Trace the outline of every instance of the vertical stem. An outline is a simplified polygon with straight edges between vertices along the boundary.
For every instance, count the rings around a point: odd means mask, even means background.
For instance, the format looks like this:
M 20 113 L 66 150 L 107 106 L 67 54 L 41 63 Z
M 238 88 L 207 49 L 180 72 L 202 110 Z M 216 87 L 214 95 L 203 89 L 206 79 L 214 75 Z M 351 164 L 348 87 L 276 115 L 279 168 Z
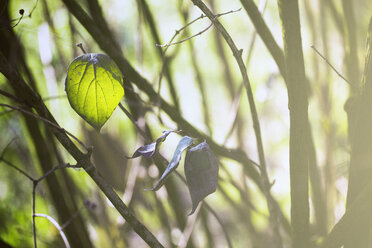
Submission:
M 360 94 L 354 97 L 355 98 L 354 106 L 350 110 L 354 116 L 353 125 L 349 128 L 350 136 L 351 152 L 349 178 L 349 183 L 347 197 L 347 210 L 351 209 L 360 194 L 366 187 L 372 176 L 372 155 L 371 151 L 372 147 L 372 134 L 371 130 L 372 122 L 371 110 L 372 104 L 372 18 L 369 27 L 369 31 L 367 41 L 367 48 L 365 62 L 365 66 Z M 360 213 L 355 218 L 358 220 L 356 225 L 355 223 L 352 230 L 349 234 L 344 246 L 347 248 L 355 247 L 364 248 L 370 247 L 370 234 L 372 221 L 371 218 L 371 214 L 364 214 Z M 370 197 L 366 199 L 366 204 L 370 204 L 372 200 Z
M 308 138 L 308 105 L 304 64 L 300 28 L 299 9 L 297 0 L 279 0 L 278 3 L 280 15 L 282 23 L 284 46 L 285 49 L 284 54 L 287 73 L 288 92 L 290 116 L 290 169 L 291 203 L 291 218 L 293 237 L 293 247 L 299 247 L 304 248 L 309 247 L 309 219 L 308 166 L 309 160 L 308 149 L 309 145 Z
M 355 86 L 359 83 L 359 77 L 360 79 L 359 73 L 360 73 L 358 61 L 357 42 L 357 33 L 354 12 L 354 8 L 353 1 L 347 0 L 342 0 L 342 4 L 344 13 L 344 17 L 346 29 L 345 28 L 346 54 L 347 76 Z M 353 87 L 356 89 L 358 87 Z
M 253 0 L 240 0 L 243 6 L 251 20 L 257 32 L 275 61 L 284 79 L 286 78 L 286 74 L 285 67 L 283 52 L 282 50 L 276 42 L 272 34 L 264 20 L 259 10 Z
M 333 150 L 335 135 L 335 125 L 334 121 L 332 117 L 332 92 L 333 82 L 329 80 L 330 76 L 330 68 L 326 66 L 323 79 L 321 79 L 324 86 L 322 88 L 322 97 L 323 101 L 322 108 L 324 119 L 330 128 L 326 131 L 325 136 L 325 153 L 324 176 L 324 183 L 326 212 L 327 219 L 326 222 L 326 229 L 330 223 L 334 223 L 333 209 L 334 209 L 336 191 L 335 190 L 335 169 L 333 165 Z M 328 25 L 326 15 L 326 4 L 319 4 L 320 12 L 321 41 L 324 55 L 327 59 L 329 56 L 329 49 L 328 42 L 329 38 L 328 31 Z
M 166 56 L 165 55 L 163 50 L 159 47 L 157 47 L 157 51 L 160 58 L 164 58 L 163 72 L 167 80 L 170 95 L 174 104 L 174 105 L 179 112 L 181 112 L 181 108 L 175 84 L 172 75 L 170 63 L 170 59 Z M 156 44 L 161 44 L 160 37 L 155 20 L 150 9 L 150 8 L 147 3 L 146 0 L 140 0 L 141 6 L 143 11 L 144 17 L 150 29 L 151 34 Z
M 193 41 L 191 39 L 188 43 L 189 51 L 191 62 L 198 87 L 201 95 L 203 116 L 204 122 L 207 128 L 210 137 L 211 135 L 212 137 L 212 127 L 211 123 L 209 107 L 209 103 L 207 97 L 206 89 L 205 84 L 206 83 L 199 68 L 200 68 L 194 49 Z M 185 26 L 187 23 L 187 14 L 181 10 L 181 14 L 183 23 Z M 189 37 L 190 35 L 187 29 L 184 31 L 186 36 Z
M 207 6 L 200 0 L 192 0 L 193 3 L 202 10 L 202 11 L 213 23 L 215 27 L 221 34 L 230 48 L 235 58 L 240 70 L 243 79 L 243 83 L 245 87 L 249 103 L 252 118 L 253 126 L 256 138 L 257 147 L 259 158 L 261 174 L 261 179 L 263 187 L 263 191 L 266 198 L 267 203 L 270 214 L 270 223 L 273 231 L 274 245 L 277 247 L 282 247 L 282 242 L 280 234 L 280 218 L 279 209 L 274 200 L 272 196 L 270 191 L 271 185 L 268 175 L 267 171 L 262 138 L 259 120 L 254 98 L 250 82 L 247 73 L 245 65 L 242 59 L 242 50 L 239 50 L 236 46 L 230 35 L 224 27 L 215 17 L 215 16 Z
M 32 224 L 33 238 L 34 248 L 37 248 L 36 233 L 35 215 L 35 194 L 37 183 L 36 181 L 31 181 L 33 182 L 32 197 Z
M 310 122 L 308 129 L 309 153 L 309 172 L 311 191 L 311 199 L 314 206 L 314 211 L 316 226 L 316 234 L 324 236 L 327 232 L 327 220 L 325 199 L 324 195 L 323 184 L 321 178 L 321 173 L 317 161 L 317 156 L 314 142 L 311 129 Z M 313 15 L 313 10 L 311 7 L 310 0 L 304 1 L 307 20 L 310 29 L 312 42 L 316 44 L 318 36 L 317 24 L 316 20 Z M 317 82 L 320 80 L 320 76 L 319 67 L 317 61 L 317 57 L 313 56 L 313 71 L 314 71 L 312 79 Z

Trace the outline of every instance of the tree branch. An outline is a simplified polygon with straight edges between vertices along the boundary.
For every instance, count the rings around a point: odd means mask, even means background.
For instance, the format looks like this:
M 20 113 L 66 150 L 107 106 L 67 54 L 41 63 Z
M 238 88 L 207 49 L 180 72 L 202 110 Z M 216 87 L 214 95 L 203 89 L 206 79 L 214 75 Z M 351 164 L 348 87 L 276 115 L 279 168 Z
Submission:
M 288 93 L 290 116 L 290 176 L 291 198 L 291 219 L 293 234 L 293 248 L 299 247 L 304 248 L 309 247 L 309 196 L 308 183 L 309 177 L 308 173 L 309 157 L 309 144 L 310 130 L 308 118 L 308 109 L 307 90 L 301 38 L 299 12 L 297 0 L 279 0 L 278 3 L 280 16 L 282 21 L 282 25 L 284 45 L 284 51 L 287 80 Z
M 221 34 L 229 46 L 236 60 L 240 70 L 243 79 L 243 83 L 245 87 L 248 98 L 253 124 L 253 126 L 256 137 L 257 148 L 258 150 L 261 174 L 261 178 L 263 185 L 263 191 L 265 195 L 270 213 L 270 220 L 274 234 L 275 241 L 274 242 L 278 247 L 282 247 L 282 243 L 280 235 L 279 225 L 280 216 L 278 208 L 274 201 L 273 197 L 271 196 L 270 189 L 271 188 L 270 183 L 267 172 L 266 164 L 260 127 L 258 115 L 255 103 L 253 94 L 244 63 L 242 59 L 242 51 L 237 48 L 234 42 L 229 34 L 226 30 L 215 17 L 215 16 L 204 3 L 200 0 L 191 0 L 195 5 L 200 8 L 203 13 L 210 19 L 217 29 Z
M 135 231 L 146 243 L 152 247 L 163 247 L 160 243 L 150 231 L 133 215 L 112 188 L 98 173 L 90 160 L 90 151 L 86 154 L 82 153 L 68 137 L 65 132 L 61 132 L 60 129 L 53 128 L 52 131 L 61 144 L 72 155 L 79 165 L 83 167 L 84 169 L 98 186 L 128 223 L 130 224 Z M 4 55 L 0 52 L 0 72 L 2 72 L 25 99 L 27 99 L 30 105 L 35 108 L 39 115 L 50 122 L 59 127 L 56 121 L 42 101 L 40 96 L 29 88 L 28 86 L 16 71 L 11 66 L 6 59 Z

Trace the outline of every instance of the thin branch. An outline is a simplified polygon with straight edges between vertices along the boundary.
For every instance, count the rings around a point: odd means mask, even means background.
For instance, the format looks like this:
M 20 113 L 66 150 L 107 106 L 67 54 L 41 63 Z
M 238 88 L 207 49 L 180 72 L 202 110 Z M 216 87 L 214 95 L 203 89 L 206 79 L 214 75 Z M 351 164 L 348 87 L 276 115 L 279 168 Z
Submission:
M 262 185 L 260 181 L 258 172 L 252 165 L 252 160 L 248 158 L 246 153 L 240 149 L 229 149 L 218 144 L 207 135 L 200 131 L 185 119 L 175 107 L 171 105 L 158 94 L 157 94 L 152 85 L 135 70 L 132 66 L 110 42 L 102 36 L 99 29 L 76 1 L 72 0 L 63 0 L 69 10 L 87 30 L 104 52 L 105 52 L 114 60 L 121 70 L 124 75 L 127 75 L 128 83 L 132 83 L 134 84 L 149 97 L 149 102 L 156 104 L 160 101 L 163 110 L 174 122 L 179 123 L 180 129 L 184 130 L 187 135 L 204 139 L 206 139 L 212 150 L 213 150 L 220 155 L 237 161 L 243 165 L 246 169 L 250 178 L 255 182 L 262 191 Z M 76 151 L 74 147 L 74 154 L 80 154 Z
M 7 92 L 0 89 L 0 94 L 21 104 L 24 104 L 22 101 L 13 95 Z
M 230 239 L 224 226 L 223 223 L 215 211 L 209 206 L 207 202 L 204 202 L 204 206 L 206 206 L 207 210 L 211 212 L 214 215 L 221 226 L 222 229 L 224 233 L 228 244 L 230 248 L 232 247 Z M 131 116 L 129 112 L 123 107 L 121 103 L 119 103 L 119 106 L 122 110 L 128 117 L 136 127 L 136 128 L 140 130 L 140 134 L 147 140 L 148 140 L 148 136 L 142 131 L 133 118 L 131 118 Z M 174 173 L 179 177 L 184 184 L 188 184 L 186 182 L 186 180 L 179 172 L 175 171 Z M 168 164 L 167 160 L 162 156 L 159 154 L 161 159 L 167 163 Z M 255 165 L 257 165 L 256 162 Z
M 36 184 L 43 180 L 44 179 L 52 173 L 59 169 L 68 168 L 81 168 L 81 166 L 76 165 L 72 165 L 68 163 L 66 164 L 62 164 L 58 165 L 55 167 L 54 167 L 45 173 L 39 178 L 35 180 L 35 182 Z
M 249 45 L 246 62 L 246 66 L 248 67 L 250 61 L 253 53 L 254 47 L 256 41 L 257 35 L 257 30 L 255 29 L 252 35 L 252 37 Z M 261 0 L 259 3 L 258 10 L 261 15 L 263 15 L 266 9 L 267 4 L 267 0 Z
M 186 248 L 188 244 L 188 242 L 194 229 L 195 225 L 201 209 L 203 202 L 197 207 L 193 217 L 187 219 L 187 223 L 185 227 L 178 243 L 178 248 Z
M 42 214 L 36 213 L 32 216 L 37 217 L 42 217 L 47 219 L 56 227 L 60 234 L 62 239 L 63 239 L 64 243 L 66 247 L 66 248 L 70 248 L 70 245 L 65 234 L 64 233 L 61 227 L 56 220 L 52 218 L 52 217 L 45 214 Z
M 33 238 L 34 248 L 37 248 L 36 229 L 35 215 L 36 207 L 36 188 L 37 184 L 36 181 L 33 181 L 32 198 L 32 228 Z
M 230 248 L 232 248 L 233 247 L 229 236 L 225 226 L 223 223 L 223 222 L 216 212 L 215 211 L 215 210 L 210 207 L 210 205 L 205 202 L 203 205 L 208 211 L 212 213 L 212 214 L 216 219 L 217 221 L 220 225 L 222 229 L 222 233 L 223 232 L 226 239 L 227 245 Z
M 145 132 L 140 128 L 137 122 L 133 117 L 129 111 L 120 103 L 119 102 L 119 106 L 120 108 L 130 120 L 135 127 L 145 139 L 149 140 L 149 138 Z
M 189 52 L 190 57 L 192 66 L 193 67 L 194 75 L 195 78 L 201 95 L 202 105 L 203 106 L 202 111 L 203 115 L 204 123 L 207 128 L 209 137 L 210 136 L 212 136 L 212 130 L 213 130 L 210 116 L 210 108 L 207 97 L 207 93 L 205 87 L 205 81 L 200 70 L 201 66 L 199 65 L 197 57 L 195 53 L 194 48 L 193 42 L 188 42 Z M 180 11 L 184 24 L 186 24 L 187 20 L 187 13 L 181 9 Z M 186 28 L 185 33 L 188 37 L 188 31 Z
M 92 149 L 90 148 L 89 148 L 79 139 L 74 135 L 68 131 L 49 120 L 42 117 L 33 113 L 22 108 L 5 104 L 0 103 L 0 106 L 6 107 L 23 113 L 31 116 L 37 119 L 42 121 L 51 126 L 52 126 L 62 132 L 65 133 L 74 139 L 83 147 L 88 151 Z
M 163 247 L 161 243 L 156 238 L 133 214 L 120 198 L 110 185 L 102 178 L 90 160 L 91 152 L 90 154 L 91 148 L 87 153 L 83 153 L 69 137 L 66 132 L 62 132 L 56 129 L 52 130 L 55 136 L 61 144 L 84 169 L 118 211 L 128 222 L 139 236 L 148 244 L 153 247 Z M 26 99 L 35 109 L 42 118 L 46 119 L 58 127 L 58 123 L 40 98 L 40 96 L 31 89 L 10 63 L 2 52 L 0 52 L 0 72 L 11 82 L 15 89 L 22 97 L 22 99 Z M 78 4 L 72 0 L 62 0 L 67 5 L 69 10 L 75 15 L 77 10 L 81 14 L 86 15 Z
M 332 65 L 327 58 L 320 53 L 315 47 L 314 45 L 311 45 L 311 48 L 326 62 L 337 75 L 341 78 L 347 83 L 351 86 L 353 86 L 353 84 L 347 79 Z
M 0 163 L 1 161 L 3 162 L 7 165 L 11 167 L 19 172 L 25 176 L 32 181 L 35 181 L 35 179 L 30 175 L 21 169 L 19 168 L 15 165 L 9 161 L 2 157 L 0 157 Z
M 223 143 L 225 146 L 227 142 L 232 136 L 232 134 L 235 129 L 236 125 L 237 126 L 239 118 L 239 107 L 241 99 L 242 94 L 241 93 L 243 88 L 243 84 L 240 84 L 240 85 L 234 98 L 233 101 L 232 105 L 230 109 L 230 113 L 234 113 L 234 116 L 233 121 L 230 128 L 227 133 L 224 139 Z
M 260 169 L 261 173 L 261 178 L 263 185 L 263 191 L 265 195 L 270 213 L 270 220 L 272 228 L 274 233 L 275 243 L 278 247 L 282 247 L 282 243 L 280 233 L 280 216 L 278 208 L 270 192 L 270 181 L 267 172 L 266 164 L 261 133 L 259 120 L 257 111 L 252 90 L 249 79 L 247 73 L 245 65 L 242 59 L 242 50 L 237 48 L 229 33 L 228 33 L 224 27 L 215 17 L 215 16 L 207 6 L 200 0 L 191 0 L 213 23 L 218 31 L 219 31 L 229 46 L 235 58 L 240 70 L 243 79 L 243 83 L 246 89 L 253 123 L 253 126 L 256 137 L 257 148 L 259 156 L 259 160 L 261 165 Z
M 15 137 L 11 139 L 9 143 L 8 141 L 8 143 L 3 150 L 0 156 L 0 158 L 3 158 L 4 157 L 6 152 L 9 147 L 17 138 Z
M 14 28 L 20 23 L 23 18 L 31 18 L 33 13 L 37 6 L 38 2 L 38 0 L 36 0 L 36 1 L 33 7 L 29 13 L 29 14 L 25 16 L 24 13 L 24 9 L 19 9 L 19 13 L 21 16 L 17 18 L 10 20 L 10 21 L 9 25 L 12 22 L 18 21 L 12 26 L 10 26 L 10 29 Z
M 261 38 L 277 65 L 279 70 L 283 77 L 286 82 L 286 70 L 284 60 L 284 55 L 282 50 L 277 43 L 274 38 L 274 37 L 265 21 L 262 16 L 254 1 L 252 0 L 239 0 L 242 4 L 254 26 L 258 34 Z
M 168 47 L 170 46 L 179 44 L 189 40 L 198 36 L 202 34 L 207 31 L 207 30 L 213 26 L 213 23 L 211 23 L 211 24 L 201 31 L 191 36 L 179 41 L 172 43 L 171 43 L 160 45 L 157 44 L 156 46 L 161 47 Z
M 182 43 L 193 38 L 202 34 L 208 30 L 209 28 L 213 26 L 213 22 L 207 27 L 201 31 L 196 34 L 182 40 L 172 43 L 171 42 L 179 32 L 183 30 L 190 25 L 198 20 L 203 18 L 207 16 L 203 15 L 201 15 L 201 16 L 190 22 L 178 30 L 176 30 L 175 35 L 174 35 L 169 43 L 161 45 L 160 44 L 156 44 L 157 47 L 167 47 L 178 44 Z M 241 10 L 241 8 L 240 8 L 236 10 L 233 10 L 219 14 L 215 15 L 215 19 L 219 18 L 221 16 L 237 12 Z
M 36 188 L 39 182 L 40 182 L 52 173 L 56 171 L 57 169 L 68 168 L 78 168 L 78 166 L 74 166 L 69 164 L 61 164 L 55 167 L 48 171 L 39 178 L 35 179 L 27 173 L 9 161 L 3 158 L 7 149 L 14 139 L 12 139 L 3 150 L 0 157 L 0 163 L 1 161 L 19 172 L 29 179 L 33 183 L 32 194 L 32 228 L 33 238 L 34 248 L 37 248 L 36 233 L 35 214 L 36 202 L 35 198 L 36 192 Z M 65 246 L 68 247 L 70 246 Z
M 227 231 L 224 225 L 222 220 L 221 219 L 218 215 L 217 213 L 206 201 L 202 201 L 204 207 L 214 216 L 221 227 L 225 237 L 227 243 L 229 248 L 232 248 L 231 241 Z M 172 172 L 175 173 L 181 181 L 185 184 L 187 184 L 186 179 L 177 171 Z
M 176 91 L 175 84 L 172 76 L 170 62 L 171 61 L 170 57 L 165 57 L 165 53 L 159 46 L 156 50 L 162 61 L 162 68 L 161 75 L 159 79 L 161 83 L 161 79 L 163 72 L 166 76 L 170 95 L 176 109 L 180 112 L 180 104 L 178 95 Z M 156 44 L 160 43 L 160 36 L 158 31 L 158 27 L 153 16 L 150 8 L 146 0 L 139 0 L 139 4 L 141 9 L 143 13 L 143 16 L 150 30 L 151 35 L 153 38 Z M 160 114 L 158 114 L 159 121 L 161 119 Z M 160 84 L 159 82 L 159 93 L 160 91 Z
M 58 99 L 62 98 L 66 98 L 66 96 L 64 93 L 63 95 L 49 96 L 41 99 L 45 102 L 46 101 Z
M 69 219 L 65 221 L 66 222 L 62 224 L 61 228 L 64 229 L 77 217 L 78 217 L 82 210 L 86 208 L 90 208 L 93 209 L 95 208 L 95 204 L 91 202 L 88 200 L 84 200 L 84 205 L 82 206 L 78 209 L 76 211 Z
M 12 26 L 10 26 L 10 29 L 15 28 L 20 22 L 23 18 L 24 16 L 24 11 L 25 10 L 21 9 L 19 11 L 20 16 L 21 15 L 18 19 L 17 23 Z

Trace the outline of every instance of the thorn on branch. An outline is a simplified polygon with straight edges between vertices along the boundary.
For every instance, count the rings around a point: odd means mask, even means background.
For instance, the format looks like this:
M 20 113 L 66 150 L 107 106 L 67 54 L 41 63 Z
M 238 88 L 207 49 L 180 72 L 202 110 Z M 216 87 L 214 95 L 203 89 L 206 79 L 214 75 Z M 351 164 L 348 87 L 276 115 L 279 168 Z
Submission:
M 242 57 L 243 49 L 239 49 L 234 55 L 236 57 Z

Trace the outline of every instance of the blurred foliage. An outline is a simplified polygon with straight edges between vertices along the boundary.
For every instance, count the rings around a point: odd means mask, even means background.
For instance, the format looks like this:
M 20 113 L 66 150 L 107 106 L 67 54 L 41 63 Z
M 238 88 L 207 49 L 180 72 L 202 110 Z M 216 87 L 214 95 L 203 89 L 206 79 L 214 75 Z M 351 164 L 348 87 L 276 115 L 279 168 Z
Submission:
M 191 217 L 186 217 L 191 207 L 190 196 L 184 183 L 175 175 L 164 184 L 175 186 L 173 194 L 165 187 L 156 192 L 144 192 L 144 188 L 150 188 L 157 182 L 165 168 L 159 168 L 153 160 L 139 159 L 128 160 L 124 157 L 148 142 L 141 137 L 132 122 L 117 108 L 99 134 L 71 109 L 66 96 L 64 82 L 69 62 L 82 53 L 74 44 L 82 42 L 88 53 L 104 53 L 92 37 L 67 9 L 62 1 L 35 0 L 7 1 L 8 7 L 0 10 L 0 16 L 8 11 L 14 25 L 20 16 L 19 9 L 25 9 L 24 17 L 13 29 L 25 50 L 26 64 L 35 79 L 37 90 L 60 125 L 86 143 L 94 146 L 93 161 L 104 178 L 111 184 L 140 221 L 145 224 L 165 247 L 176 246 L 186 239 L 188 247 L 227 247 L 226 232 L 234 247 L 274 247 L 269 219 L 269 212 L 263 192 L 250 176 L 246 167 L 251 166 L 217 154 L 220 162 L 219 185 L 216 192 L 205 199 L 214 212 L 209 211 L 205 204 Z M 99 2 L 104 17 L 124 56 L 139 73 L 149 81 L 157 93 L 161 77 L 160 95 L 169 102 L 179 101 L 181 115 L 190 123 L 208 135 L 212 140 L 228 149 L 241 149 L 252 161 L 258 161 L 255 137 L 246 94 L 241 88 L 241 76 L 231 51 L 214 28 L 190 40 L 167 48 L 166 57 L 169 76 L 162 72 L 162 52 L 166 49 L 157 47 L 146 8 L 150 11 L 161 44 L 166 44 L 178 29 L 202 14 L 190 1 L 138 0 L 127 1 L 109 0 Z M 353 91 L 310 46 L 315 46 L 343 76 L 350 78 L 346 61 L 349 49 L 342 1 L 325 0 L 299 1 L 302 37 L 306 74 L 310 86 L 309 115 L 316 155 L 316 164 L 326 205 L 326 232 L 330 231 L 345 212 L 350 151 L 347 116 L 343 106 Z M 243 53 L 257 106 L 262 132 L 269 177 L 273 184 L 271 192 L 287 220 L 290 216 L 289 151 L 289 116 L 286 86 L 275 62 L 256 32 L 246 12 L 242 10 L 219 18 Z M 66 187 L 71 186 L 78 210 L 94 247 L 146 247 L 146 245 L 117 212 L 84 171 L 65 169 L 54 172 Z M 32 247 L 32 235 L 31 198 L 32 182 L 5 164 L 0 162 L 0 239 L 14 247 Z M 0 152 L 14 139 L 6 151 L 5 158 L 36 178 L 43 174 L 34 145 L 20 113 L 0 107 Z M 134 90 L 139 96 L 146 113 L 136 121 L 142 129 L 147 124 L 153 141 L 164 130 L 177 130 L 180 124 L 171 119 L 160 106 L 152 103 L 147 95 L 135 86 Z M 357 66 L 361 75 L 364 64 L 366 35 L 372 11 L 372 2 L 368 0 L 352 1 L 356 18 L 355 31 Z M 58 231 L 46 219 L 36 218 L 38 247 L 64 247 Z M 282 48 L 282 33 L 276 1 L 254 0 L 257 6 L 265 6 L 263 17 L 278 44 Z M 36 213 L 44 213 L 57 218 L 58 212 L 51 199 L 51 193 L 43 182 L 38 187 L 36 193 Z M 242 8 L 241 1 L 205 1 L 217 14 Z M 313 199 L 310 204 L 311 242 L 315 246 L 327 234 L 318 229 Z M 175 40 L 181 40 L 199 32 L 211 23 L 204 17 L 178 35 Z M 181 136 L 171 135 L 158 151 L 169 160 Z M 58 154 L 63 162 L 74 164 L 74 159 L 58 144 Z M 283 223 L 281 230 L 284 246 L 289 247 L 291 243 L 290 233 Z M 0 90 L 13 92 L 4 76 L 0 74 Z M 77 1 L 89 13 L 89 1 Z M 14 104 L 11 100 L 1 95 L 1 103 Z M 176 94 L 171 95 L 171 80 Z M 252 52 L 248 54 L 254 38 Z M 43 137 L 49 135 L 43 129 Z M 183 168 L 177 171 L 183 175 Z

